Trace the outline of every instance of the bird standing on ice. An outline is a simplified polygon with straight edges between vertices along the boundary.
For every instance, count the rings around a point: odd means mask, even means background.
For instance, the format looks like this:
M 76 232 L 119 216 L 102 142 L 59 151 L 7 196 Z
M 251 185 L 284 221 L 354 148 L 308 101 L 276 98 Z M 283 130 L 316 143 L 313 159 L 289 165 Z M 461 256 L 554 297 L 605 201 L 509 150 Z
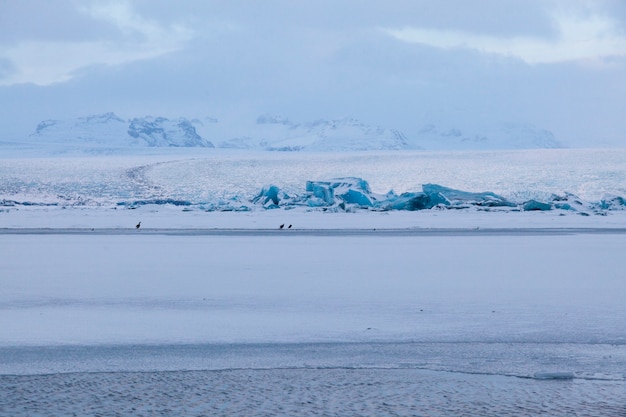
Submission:
M 284 228 L 284 224 L 282 224 L 278 227 L 281 229 L 283 229 Z
M 139 229 L 141 225 L 141 221 L 136 225 L 136 229 Z

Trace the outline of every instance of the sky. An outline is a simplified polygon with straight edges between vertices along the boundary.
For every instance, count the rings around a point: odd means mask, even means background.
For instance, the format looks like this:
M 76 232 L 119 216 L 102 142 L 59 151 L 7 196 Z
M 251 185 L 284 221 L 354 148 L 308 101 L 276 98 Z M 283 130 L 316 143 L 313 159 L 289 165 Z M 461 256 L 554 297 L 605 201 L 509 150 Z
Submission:
M 261 2 L 230 0 L 98 0 L 0 0 L 0 140 L 31 133 L 40 120 L 71 118 L 112 111 L 125 118 L 149 115 L 171 117 L 209 117 L 233 122 L 254 120 L 261 114 L 279 115 L 298 121 L 352 117 L 369 124 L 398 129 L 410 135 L 431 123 L 444 127 L 485 126 L 506 122 L 527 123 L 553 132 L 557 140 L 574 147 L 626 146 L 626 3 L 622 0 L 401 0 L 374 1 L 342 0 L 270 0 Z

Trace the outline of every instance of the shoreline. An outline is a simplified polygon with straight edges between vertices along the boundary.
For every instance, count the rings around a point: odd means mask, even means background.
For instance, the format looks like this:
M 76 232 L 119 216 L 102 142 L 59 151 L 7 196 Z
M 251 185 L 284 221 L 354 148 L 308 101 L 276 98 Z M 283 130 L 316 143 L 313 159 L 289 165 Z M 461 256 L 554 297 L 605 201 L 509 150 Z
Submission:
M 622 227 L 548 227 L 500 228 L 479 227 L 453 228 L 416 227 L 408 228 L 357 228 L 335 229 L 278 229 L 258 228 L 254 229 L 246 228 L 143 228 L 139 229 L 123 228 L 0 228 L 0 235 L 94 235 L 119 236 L 123 235 L 146 236 L 155 235 L 178 236 L 229 236 L 234 237 L 243 236 L 319 236 L 330 237 L 353 236 L 387 236 L 391 237 L 438 236 L 511 236 L 521 235 L 526 236 L 557 235 L 604 234 L 626 234 L 626 228 Z

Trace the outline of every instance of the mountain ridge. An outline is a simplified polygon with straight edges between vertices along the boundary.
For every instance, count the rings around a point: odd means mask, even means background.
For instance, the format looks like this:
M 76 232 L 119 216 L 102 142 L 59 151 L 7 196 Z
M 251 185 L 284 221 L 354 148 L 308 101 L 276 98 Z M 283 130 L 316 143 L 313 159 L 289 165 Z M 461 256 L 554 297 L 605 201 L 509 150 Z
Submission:
M 110 147 L 114 148 L 137 147 L 191 147 L 241 149 L 267 151 L 353 151 L 386 150 L 489 150 L 555 148 L 563 147 L 550 131 L 523 123 L 500 123 L 484 127 L 472 126 L 459 127 L 442 124 L 428 123 L 416 128 L 413 134 L 406 134 L 400 130 L 367 124 L 354 118 L 347 117 L 329 120 L 319 119 L 308 122 L 296 122 L 280 115 L 262 114 L 255 121 L 246 125 L 244 120 L 237 125 L 237 135 L 227 125 L 212 117 L 188 119 L 184 117 L 172 118 L 147 116 L 124 119 L 111 112 L 63 120 L 44 120 L 38 123 L 30 137 L 46 143 L 87 147 Z

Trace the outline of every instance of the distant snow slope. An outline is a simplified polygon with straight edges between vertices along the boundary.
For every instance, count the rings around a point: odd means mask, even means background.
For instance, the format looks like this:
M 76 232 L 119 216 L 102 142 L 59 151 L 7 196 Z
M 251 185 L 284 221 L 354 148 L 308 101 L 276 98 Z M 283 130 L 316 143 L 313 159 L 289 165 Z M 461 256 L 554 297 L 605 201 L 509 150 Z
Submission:
M 219 146 L 227 148 L 234 148 L 257 149 L 277 151 L 297 151 L 301 150 L 318 151 L 349 151 L 372 150 L 399 150 L 410 149 L 407 139 L 403 133 L 394 129 L 387 129 L 376 126 L 370 126 L 352 118 L 346 118 L 334 120 L 318 120 L 313 122 L 301 123 L 293 122 L 286 118 L 267 115 L 262 115 L 257 118 L 255 131 L 252 137 L 234 138 L 222 142 Z
M 563 147 L 550 131 L 536 127 L 530 124 L 520 123 L 501 123 L 484 127 L 485 126 L 449 127 L 430 123 L 425 125 L 418 131 L 413 140 L 413 147 L 421 147 L 425 149 L 440 150 L 494 150 L 517 149 L 558 148 Z
M 184 118 L 173 120 L 161 117 L 153 117 L 149 116 L 125 120 L 112 113 L 95 115 L 68 120 L 46 120 L 39 123 L 31 137 L 46 144 L 95 147 L 132 147 L 137 146 L 160 147 L 213 147 L 212 143 L 200 137 L 191 122 Z
M 124 153 L 125 149 L 141 147 L 199 147 L 275 151 L 325 151 L 434 150 L 493 150 L 516 149 L 557 148 L 563 147 L 550 131 L 522 123 L 503 123 L 484 126 L 468 123 L 460 127 L 443 123 L 426 123 L 408 135 L 396 129 L 370 125 L 353 118 L 345 118 L 307 122 L 295 122 L 282 116 L 261 115 L 255 121 L 239 120 L 229 124 L 215 118 L 191 119 L 182 118 L 170 119 L 163 117 L 136 117 L 126 120 L 111 112 L 68 120 L 44 120 L 37 125 L 33 134 L 23 143 L 41 148 L 47 147 L 55 153 L 65 153 L 77 150 L 90 153 Z M 0 143 L 4 147 L 16 147 L 10 143 Z

